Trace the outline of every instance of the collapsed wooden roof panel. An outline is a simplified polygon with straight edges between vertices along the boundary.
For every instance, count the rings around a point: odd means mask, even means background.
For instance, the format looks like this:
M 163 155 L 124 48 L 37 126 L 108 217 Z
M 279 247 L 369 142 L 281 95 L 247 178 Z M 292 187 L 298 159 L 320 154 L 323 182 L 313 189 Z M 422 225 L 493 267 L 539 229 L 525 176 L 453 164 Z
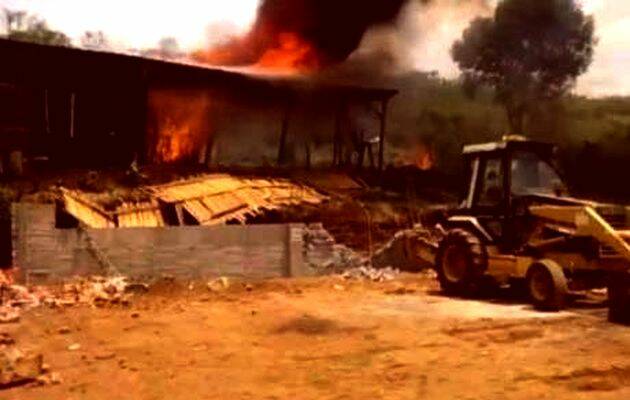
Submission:
M 145 203 L 125 203 L 117 209 L 117 217 L 118 227 L 124 228 L 131 227 L 163 227 L 165 224 L 159 206 L 156 202 L 147 202 Z
M 130 227 L 160 227 L 166 225 L 163 216 L 163 208 L 169 206 L 182 207 L 199 225 L 216 225 L 231 221 L 245 222 L 248 217 L 287 206 L 303 204 L 318 204 L 326 200 L 326 196 L 322 195 L 312 188 L 286 180 L 251 179 L 239 178 L 227 175 L 207 175 L 197 178 L 163 185 L 143 188 L 154 199 L 150 202 L 136 203 L 124 203 L 112 212 L 105 211 L 103 207 L 88 200 L 86 195 L 76 192 L 64 191 L 64 201 L 67 211 L 88 227 L 97 228 Z
M 169 203 L 174 203 L 192 199 L 215 195 L 234 190 L 243 184 L 243 180 L 238 179 L 225 175 L 209 175 L 203 177 L 190 180 L 176 182 L 158 186 L 153 186 L 147 188 L 154 196 L 162 201 Z
M 62 198 L 66 211 L 75 217 L 87 226 L 98 229 L 111 228 L 116 227 L 114 219 L 97 205 L 90 202 L 86 197 L 82 196 L 77 192 L 62 190 Z

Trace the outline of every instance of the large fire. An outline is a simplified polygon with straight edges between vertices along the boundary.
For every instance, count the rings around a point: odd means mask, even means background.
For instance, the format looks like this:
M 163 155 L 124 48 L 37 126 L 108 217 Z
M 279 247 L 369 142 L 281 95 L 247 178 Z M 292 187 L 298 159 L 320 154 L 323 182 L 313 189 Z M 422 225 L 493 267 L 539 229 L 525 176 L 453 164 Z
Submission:
M 209 102 L 206 96 L 195 95 L 179 91 L 151 91 L 149 99 L 149 105 L 151 113 L 148 130 L 150 139 L 153 143 L 152 147 L 154 151 L 152 156 L 153 162 L 164 163 L 170 163 L 198 158 L 200 150 L 207 144 L 211 129 L 209 117 Z
M 305 72 L 319 69 L 320 65 L 319 58 L 315 49 L 310 43 L 296 34 L 292 33 L 281 33 L 278 38 L 278 43 L 277 47 L 273 47 L 266 50 L 255 65 L 259 68 L 288 71 L 298 71 Z
M 237 39 L 206 51 L 200 51 L 193 53 L 192 57 L 197 61 L 213 65 L 246 65 L 261 70 L 288 73 L 306 73 L 318 70 L 322 67 L 321 57 L 313 44 L 296 33 L 290 32 L 284 32 L 276 35 L 259 38 L 249 36 Z
M 191 128 L 191 124 L 187 122 L 178 123 L 170 118 L 166 118 L 158 133 L 156 148 L 156 162 L 172 163 L 192 156 L 195 149 L 196 140 Z
M 366 32 L 372 27 L 395 22 L 407 0 L 259 0 L 256 18 L 248 30 L 241 35 L 227 37 L 212 30 L 210 40 L 212 44 L 210 48 L 193 54 L 196 60 L 212 65 L 250 67 L 261 69 L 282 70 L 297 73 L 315 72 L 324 68 L 342 63 L 359 47 Z M 218 44 L 218 39 L 224 39 Z M 429 0 L 421 0 L 425 3 Z

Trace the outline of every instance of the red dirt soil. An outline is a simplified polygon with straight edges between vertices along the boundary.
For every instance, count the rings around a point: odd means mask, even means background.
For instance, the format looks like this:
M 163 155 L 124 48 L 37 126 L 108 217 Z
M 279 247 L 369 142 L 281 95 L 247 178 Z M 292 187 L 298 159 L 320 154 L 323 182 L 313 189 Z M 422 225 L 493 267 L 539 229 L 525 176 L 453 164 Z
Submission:
M 136 299 L 129 308 L 98 308 L 36 309 L 23 316 L 20 323 L 1 326 L 23 348 L 42 353 L 51 370 L 60 373 L 62 384 L 20 387 L 0 392 L 0 399 L 32 400 L 39 399 L 397 399 L 630 399 L 630 330 L 606 322 L 604 308 L 575 307 L 561 314 L 540 314 L 523 305 L 449 299 L 436 295 L 436 283 L 423 275 L 404 275 L 400 280 L 379 284 L 331 277 L 305 280 L 278 280 L 245 285 L 235 282 L 225 292 L 209 292 L 203 283 L 192 288 L 164 285 Z M 80 349 L 71 352 L 67 347 L 79 343 Z

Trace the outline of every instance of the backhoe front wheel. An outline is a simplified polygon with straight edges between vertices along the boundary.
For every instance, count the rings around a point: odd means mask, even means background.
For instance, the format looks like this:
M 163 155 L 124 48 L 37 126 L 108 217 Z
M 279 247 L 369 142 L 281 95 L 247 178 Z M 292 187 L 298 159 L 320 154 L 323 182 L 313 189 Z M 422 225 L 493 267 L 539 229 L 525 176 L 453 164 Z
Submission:
M 550 260 L 540 260 L 535 262 L 529 267 L 526 279 L 530 299 L 535 308 L 542 311 L 558 311 L 565 308 L 569 290 L 566 277 L 561 266 Z
M 608 318 L 610 322 L 622 324 L 626 325 L 630 325 L 630 275 L 627 273 L 616 273 L 609 276 L 608 289 L 608 297 L 609 309 Z
M 455 229 L 448 232 L 440 243 L 436 262 L 436 266 L 438 277 L 442 290 L 447 294 L 461 296 L 469 296 L 475 293 L 481 278 L 487 269 L 487 254 L 484 246 L 478 238 L 473 234 L 465 230 L 459 229 Z

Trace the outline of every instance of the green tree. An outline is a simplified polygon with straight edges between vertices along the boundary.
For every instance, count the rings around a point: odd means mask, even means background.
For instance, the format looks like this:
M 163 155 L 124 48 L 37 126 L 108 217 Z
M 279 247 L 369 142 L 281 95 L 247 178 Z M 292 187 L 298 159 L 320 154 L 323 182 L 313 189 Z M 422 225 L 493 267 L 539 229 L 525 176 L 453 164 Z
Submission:
M 451 53 L 463 74 L 464 87 L 470 95 L 480 85 L 487 85 L 494 88 L 497 101 L 505 107 L 512 133 L 524 134 L 524 122 L 532 107 L 540 102 L 559 98 L 573 87 L 578 76 L 586 72 L 592 61 L 595 43 L 593 18 L 584 14 L 579 4 L 574 0 L 503 0 L 498 5 L 492 17 L 475 19 L 464 32 L 462 38 L 454 43 Z
M 66 46 L 71 46 L 71 41 L 64 33 L 50 29 L 45 21 L 35 16 L 29 15 L 25 12 L 21 11 L 12 11 L 4 8 L 4 15 L 6 30 L 6 36 L 8 39 L 49 45 Z

